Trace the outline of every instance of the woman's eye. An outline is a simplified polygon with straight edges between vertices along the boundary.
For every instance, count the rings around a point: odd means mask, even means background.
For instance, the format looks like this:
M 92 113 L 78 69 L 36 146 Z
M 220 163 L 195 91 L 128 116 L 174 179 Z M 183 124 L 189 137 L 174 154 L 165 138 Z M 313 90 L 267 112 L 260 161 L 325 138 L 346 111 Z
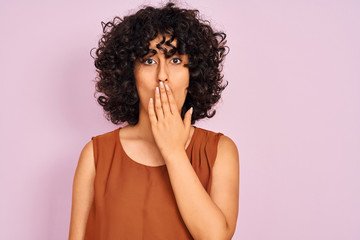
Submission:
M 176 64 L 180 64 L 182 62 L 181 58 L 173 58 L 171 61 L 175 60 L 174 64 L 175 63 Z
M 144 61 L 145 65 L 152 65 L 152 62 L 150 61 L 156 62 L 152 59 L 145 59 Z
M 142 62 L 146 65 L 152 65 L 156 63 L 154 59 L 146 59 Z M 178 65 L 179 64 L 182 62 L 181 58 L 175 58 L 171 59 L 171 61 L 172 62 Z

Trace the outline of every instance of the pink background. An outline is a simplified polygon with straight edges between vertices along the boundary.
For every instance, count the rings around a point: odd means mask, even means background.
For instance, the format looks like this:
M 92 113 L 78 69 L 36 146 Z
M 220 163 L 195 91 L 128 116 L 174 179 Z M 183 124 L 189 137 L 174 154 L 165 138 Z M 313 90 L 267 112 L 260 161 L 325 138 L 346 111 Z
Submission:
M 229 85 L 223 95 L 223 101 L 217 105 L 217 114 L 213 119 L 197 122 L 197 126 L 224 133 L 236 142 L 240 156 L 240 207 L 236 232 L 233 239 L 256 240 L 360 240 L 360 138 L 360 1 L 303 1 L 210 1 L 189 1 L 180 6 L 196 8 L 219 29 L 226 32 L 231 50 L 225 62 L 224 73 Z M 1 104 L 2 114 L 1 118 L 0 213 L 0 239 L 67 239 L 69 228 L 73 177 L 81 149 L 94 136 L 119 127 L 105 120 L 101 108 L 93 98 L 95 71 L 89 52 L 96 45 L 101 33 L 100 21 L 107 21 L 116 15 L 122 16 L 136 11 L 141 3 L 158 5 L 159 1 L 69 1 L 0 1 Z

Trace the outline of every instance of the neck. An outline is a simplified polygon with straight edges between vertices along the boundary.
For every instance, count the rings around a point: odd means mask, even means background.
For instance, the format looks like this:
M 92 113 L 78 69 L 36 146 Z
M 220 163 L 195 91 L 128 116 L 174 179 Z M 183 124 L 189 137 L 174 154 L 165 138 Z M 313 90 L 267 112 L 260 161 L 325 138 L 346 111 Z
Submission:
M 148 142 L 156 144 L 155 143 L 155 139 L 154 139 L 151 127 L 151 125 L 148 113 L 144 109 L 140 107 L 139 112 L 139 120 L 137 124 L 132 127 L 136 136 Z

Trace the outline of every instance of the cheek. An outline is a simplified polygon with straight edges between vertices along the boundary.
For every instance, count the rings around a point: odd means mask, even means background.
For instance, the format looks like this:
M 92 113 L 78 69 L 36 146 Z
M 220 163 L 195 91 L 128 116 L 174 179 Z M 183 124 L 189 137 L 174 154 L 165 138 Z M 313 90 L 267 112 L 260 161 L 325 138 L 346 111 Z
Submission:
M 154 98 L 155 96 L 155 87 L 153 87 L 147 84 L 145 84 L 141 82 L 137 82 L 137 89 L 138 95 L 141 100 L 146 102 L 150 97 Z
M 173 87 L 173 94 L 176 102 L 179 108 L 181 108 L 185 101 L 187 94 L 187 90 L 189 83 L 189 81 L 185 81 L 178 85 Z
M 146 75 L 140 74 L 134 74 L 136 86 L 138 93 L 138 95 L 142 97 L 143 95 L 146 96 L 151 95 L 153 89 L 155 92 L 155 87 L 148 83 L 150 82 Z

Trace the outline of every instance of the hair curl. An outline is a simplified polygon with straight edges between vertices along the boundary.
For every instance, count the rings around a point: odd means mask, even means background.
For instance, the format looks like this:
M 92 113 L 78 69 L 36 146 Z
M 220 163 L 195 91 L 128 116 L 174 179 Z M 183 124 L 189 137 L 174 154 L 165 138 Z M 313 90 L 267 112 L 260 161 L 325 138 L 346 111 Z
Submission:
M 139 119 L 139 101 L 134 74 L 134 62 L 154 50 L 149 49 L 149 42 L 159 34 L 169 34 L 173 37 L 164 44 L 174 47 L 170 42 L 177 38 L 177 47 L 168 52 L 164 48 L 166 57 L 172 56 L 176 51 L 180 54 L 189 54 L 189 63 L 184 66 L 189 68 L 190 75 L 188 91 L 181 113 L 182 119 L 189 107 L 193 107 L 191 124 L 200 119 L 213 117 L 217 111 L 211 108 L 221 99 L 221 93 L 229 83 L 222 85 L 223 76 L 221 73 L 223 66 L 222 62 L 227 54 L 226 49 L 230 50 L 226 43 L 226 33 L 214 31 L 207 20 L 202 20 L 199 16 L 199 10 L 179 9 L 173 2 L 169 2 L 161 8 L 155 8 L 151 6 L 145 6 L 134 14 L 122 18 L 116 17 L 111 21 L 106 23 L 102 22 L 103 34 L 99 41 L 94 63 L 98 74 L 96 85 L 96 91 L 105 95 L 97 97 L 97 102 L 103 107 L 107 119 L 116 124 L 126 122 L 130 125 L 136 125 Z

